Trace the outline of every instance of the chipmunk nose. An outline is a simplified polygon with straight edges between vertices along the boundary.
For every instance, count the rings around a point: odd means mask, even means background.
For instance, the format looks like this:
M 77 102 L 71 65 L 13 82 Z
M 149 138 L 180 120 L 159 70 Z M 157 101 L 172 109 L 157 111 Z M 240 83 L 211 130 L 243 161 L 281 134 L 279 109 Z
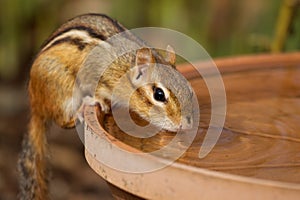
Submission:
M 184 118 L 183 116 L 181 127 L 181 129 L 191 129 L 193 125 L 193 120 L 191 116 L 185 116 Z
M 185 118 L 187 119 L 187 123 L 190 124 L 191 122 L 191 118 L 192 117 L 188 116 Z

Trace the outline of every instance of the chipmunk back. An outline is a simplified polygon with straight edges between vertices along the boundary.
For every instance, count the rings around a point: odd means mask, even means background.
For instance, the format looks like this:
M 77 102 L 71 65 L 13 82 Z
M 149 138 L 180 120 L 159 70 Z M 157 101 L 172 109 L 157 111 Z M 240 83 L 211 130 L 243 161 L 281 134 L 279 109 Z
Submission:
M 123 105 L 129 89 L 134 91 L 130 97 L 130 103 L 129 107 L 143 118 L 150 121 L 155 125 L 171 131 L 191 127 L 192 123 L 192 109 L 190 104 L 193 93 L 190 87 L 185 80 L 174 68 L 176 58 L 173 49 L 168 46 L 165 58 L 148 46 L 141 40 L 126 30 L 121 24 L 107 16 L 99 14 L 85 14 L 70 20 L 57 29 L 42 46 L 32 65 L 28 89 L 30 99 L 31 117 L 28 129 L 28 134 L 24 137 L 22 150 L 19 161 L 20 183 L 20 199 L 49 199 L 48 188 L 46 134 L 48 127 L 52 121 L 64 128 L 73 128 L 77 118 L 81 116 L 85 105 L 94 105 L 99 104 L 104 112 L 108 112 L 110 108 L 111 95 L 121 77 L 125 77 L 123 84 L 125 89 L 120 91 L 117 104 Z M 101 60 L 105 58 L 94 49 L 103 46 L 114 47 L 118 44 L 110 41 L 111 37 L 124 32 L 123 37 L 142 48 L 132 52 L 128 52 L 115 60 L 108 66 L 101 66 Z M 96 81 L 95 91 L 88 85 L 95 73 L 101 71 L 101 77 Z M 80 93 L 74 97 L 74 88 L 77 84 Z M 116 53 L 114 48 L 110 48 L 112 53 Z M 187 108 L 183 114 L 182 107 Z M 94 61 L 99 58 L 99 62 Z

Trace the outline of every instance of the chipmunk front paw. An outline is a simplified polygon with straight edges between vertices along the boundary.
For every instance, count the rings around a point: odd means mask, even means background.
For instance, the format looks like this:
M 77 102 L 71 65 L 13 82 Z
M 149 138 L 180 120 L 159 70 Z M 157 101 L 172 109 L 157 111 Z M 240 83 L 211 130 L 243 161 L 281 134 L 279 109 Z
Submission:
M 83 123 L 84 119 L 84 110 L 86 106 L 91 106 L 100 105 L 101 109 L 102 112 L 108 113 L 110 110 L 110 108 L 108 104 L 102 99 L 94 99 L 96 98 L 89 96 L 87 96 L 83 98 L 82 103 L 76 114 L 77 118 L 80 122 L 81 123 Z

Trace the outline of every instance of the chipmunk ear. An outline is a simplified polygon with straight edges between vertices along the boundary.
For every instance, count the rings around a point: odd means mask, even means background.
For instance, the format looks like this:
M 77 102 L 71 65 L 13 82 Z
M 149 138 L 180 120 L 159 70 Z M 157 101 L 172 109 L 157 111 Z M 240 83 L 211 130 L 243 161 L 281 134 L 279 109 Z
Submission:
M 146 83 L 150 81 L 152 65 L 155 61 L 150 48 L 144 48 L 137 50 L 135 61 L 135 65 L 133 69 L 131 70 L 130 77 L 132 84 L 136 86 L 140 86 L 141 84 Z
M 168 45 L 166 49 L 166 51 L 165 60 L 171 64 L 171 65 L 175 65 L 176 59 L 176 55 L 174 50 L 172 46 Z

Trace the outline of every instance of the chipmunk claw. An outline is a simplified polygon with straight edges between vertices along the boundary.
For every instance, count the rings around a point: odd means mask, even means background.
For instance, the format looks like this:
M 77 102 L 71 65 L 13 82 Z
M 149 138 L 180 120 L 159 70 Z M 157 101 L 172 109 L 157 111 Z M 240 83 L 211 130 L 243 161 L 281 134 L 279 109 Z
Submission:
M 91 106 L 100 105 L 101 109 L 104 113 L 108 113 L 110 110 L 110 108 L 105 101 L 101 99 L 102 100 L 97 100 L 94 98 L 90 96 L 87 96 L 83 98 L 82 103 L 76 114 L 76 116 L 80 123 L 83 123 L 84 121 L 84 110 L 86 106 Z

